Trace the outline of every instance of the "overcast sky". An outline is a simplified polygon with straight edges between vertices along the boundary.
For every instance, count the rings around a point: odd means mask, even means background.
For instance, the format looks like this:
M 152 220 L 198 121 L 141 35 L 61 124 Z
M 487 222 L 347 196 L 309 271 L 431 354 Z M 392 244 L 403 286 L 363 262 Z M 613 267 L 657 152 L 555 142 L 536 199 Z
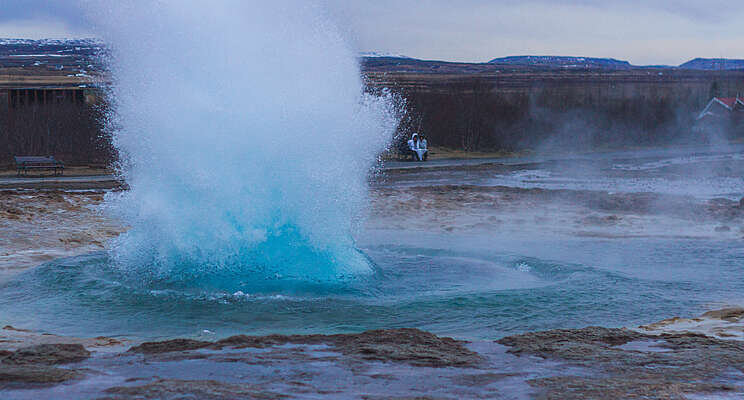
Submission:
M 331 16 L 359 50 L 402 54 L 417 58 L 480 62 L 507 55 L 563 55 L 611 57 L 630 61 L 635 64 L 679 64 L 695 57 L 744 58 L 744 1 L 720 0 L 677 1 L 641 0 L 411 0 L 324 0 Z M 0 37 L 72 37 L 91 36 L 91 31 L 75 5 L 78 0 L 0 0 Z

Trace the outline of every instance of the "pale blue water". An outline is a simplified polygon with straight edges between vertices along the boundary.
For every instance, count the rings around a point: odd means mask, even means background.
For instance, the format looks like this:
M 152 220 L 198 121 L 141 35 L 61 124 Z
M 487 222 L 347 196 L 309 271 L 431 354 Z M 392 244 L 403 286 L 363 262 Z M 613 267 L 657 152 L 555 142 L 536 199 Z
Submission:
M 167 284 L 131 282 L 110 266 L 105 252 L 52 262 L 22 274 L 0 288 L 0 319 L 15 326 L 76 336 L 120 335 L 145 338 L 199 335 L 206 329 L 220 336 L 238 334 L 355 332 L 373 328 L 413 327 L 468 339 L 492 339 L 524 331 L 593 325 L 630 326 L 657 321 L 675 315 L 696 315 L 718 303 L 744 301 L 744 246 L 741 241 L 632 239 L 624 240 L 578 239 L 551 240 L 546 238 L 511 240 L 505 237 L 419 235 L 403 244 L 402 235 L 391 234 L 375 238 L 362 248 L 378 267 L 378 273 L 357 281 L 334 284 L 267 283 L 260 289 L 248 284 L 239 292 L 177 287 Z

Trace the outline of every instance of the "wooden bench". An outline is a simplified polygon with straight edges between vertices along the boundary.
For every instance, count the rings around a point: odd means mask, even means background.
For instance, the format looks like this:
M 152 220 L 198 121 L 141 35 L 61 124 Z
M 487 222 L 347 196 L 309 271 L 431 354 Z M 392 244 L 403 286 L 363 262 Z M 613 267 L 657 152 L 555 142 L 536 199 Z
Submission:
M 14 156 L 18 176 L 27 175 L 30 170 L 53 170 L 55 176 L 63 174 L 64 168 L 63 163 L 50 156 L 22 156 L 24 157 Z
M 397 149 L 398 160 L 408 160 L 409 158 L 414 161 L 416 160 L 416 153 L 409 148 L 407 141 L 403 140 L 398 144 Z

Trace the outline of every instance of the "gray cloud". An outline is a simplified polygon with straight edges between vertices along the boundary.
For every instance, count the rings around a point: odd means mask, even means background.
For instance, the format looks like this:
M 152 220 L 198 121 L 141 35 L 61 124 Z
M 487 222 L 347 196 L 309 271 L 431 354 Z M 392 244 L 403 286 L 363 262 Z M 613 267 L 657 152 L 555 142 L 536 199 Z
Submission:
M 353 33 L 359 49 L 394 52 L 422 58 L 470 61 L 486 61 L 495 57 L 520 54 L 551 54 L 624 58 L 638 64 L 677 64 L 693 57 L 740 57 L 744 52 L 744 44 L 738 39 L 743 33 L 741 22 L 744 18 L 744 4 L 713 0 L 704 2 L 692 1 L 629 0 L 621 2 L 602 0 L 503 0 L 499 1 L 473 0 L 446 1 L 442 0 L 351 2 L 344 0 L 326 0 L 331 13 Z
M 81 9 L 78 0 L 0 0 L 0 37 L 24 37 L 33 38 L 79 36 L 90 36 L 89 25 L 84 14 Z
M 75 27 L 80 28 L 86 25 L 86 20 L 76 0 L 0 0 L 0 22 L 5 22 L 21 20 L 50 19 L 58 20 Z
M 739 4 L 725 0 L 707 0 L 703 1 L 683 0 L 625 0 L 620 2 L 616 1 L 600 0 L 557 0 L 552 1 L 544 0 L 532 0 L 533 3 L 573 5 L 580 6 L 586 6 L 604 9 L 616 9 L 620 8 L 633 9 L 641 11 L 646 10 L 653 10 L 662 11 L 672 15 L 678 15 L 694 21 L 700 21 L 713 22 L 735 18 L 737 13 L 741 13 L 744 8 L 744 4 Z M 492 4 L 508 3 L 508 2 L 492 2 Z

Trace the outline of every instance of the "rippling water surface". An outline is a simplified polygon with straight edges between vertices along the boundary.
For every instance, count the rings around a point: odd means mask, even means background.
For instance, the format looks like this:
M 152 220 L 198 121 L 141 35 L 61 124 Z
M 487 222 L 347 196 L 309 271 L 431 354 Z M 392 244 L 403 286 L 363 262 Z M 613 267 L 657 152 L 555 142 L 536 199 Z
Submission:
M 250 334 L 285 333 L 350 332 L 376 328 L 413 327 L 464 338 L 489 339 L 524 331 L 592 325 L 625 326 L 651 322 L 677 314 L 692 315 L 716 303 L 741 301 L 744 290 L 744 248 L 739 241 L 629 240 L 518 238 L 484 235 L 451 235 L 446 238 L 423 234 L 406 238 L 401 233 L 378 233 L 363 248 L 379 269 L 374 275 L 338 284 L 265 282 L 260 286 L 246 284 L 243 290 L 227 291 L 187 288 L 156 282 L 138 282 L 111 267 L 105 252 L 51 262 L 20 275 L 1 289 L 0 311 L 4 321 L 29 328 L 76 336 L 119 335 L 137 337 L 200 336 L 211 332 L 221 336 L 237 332 Z

